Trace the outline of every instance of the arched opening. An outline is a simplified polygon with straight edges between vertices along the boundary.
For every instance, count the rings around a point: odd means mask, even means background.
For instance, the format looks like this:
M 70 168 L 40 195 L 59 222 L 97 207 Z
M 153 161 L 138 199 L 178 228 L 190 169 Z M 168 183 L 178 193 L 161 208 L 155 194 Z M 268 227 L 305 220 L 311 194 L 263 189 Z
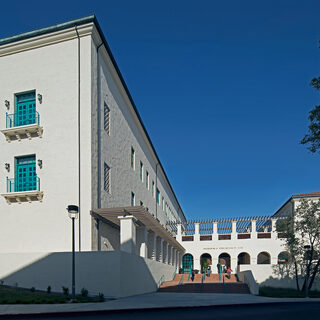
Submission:
M 219 255 L 218 260 L 219 263 L 222 270 L 222 272 L 225 268 L 230 267 L 231 263 L 230 264 L 231 260 L 230 255 L 227 253 L 223 253 Z
M 265 252 L 262 252 L 258 254 L 257 260 L 257 264 L 271 264 L 271 258 L 269 253 Z
M 280 253 L 279 252 L 278 259 L 278 264 L 287 264 L 289 261 L 289 253 L 285 251 L 284 251 Z
M 243 252 L 238 255 L 238 263 L 236 264 L 241 265 L 249 265 L 250 263 L 250 255 L 248 253 L 244 252 Z
M 182 263 L 182 272 L 186 274 L 190 273 L 193 269 L 194 262 L 193 257 L 191 254 L 186 254 L 183 256 Z
M 208 267 L 213 268 L 211 267 L 212 263 L 212 258 L 210 254 L 206 253 L 205 253 L 203 254 L 202 254 L 200 258 L 201 272 L 203 273 L 207 271 Z

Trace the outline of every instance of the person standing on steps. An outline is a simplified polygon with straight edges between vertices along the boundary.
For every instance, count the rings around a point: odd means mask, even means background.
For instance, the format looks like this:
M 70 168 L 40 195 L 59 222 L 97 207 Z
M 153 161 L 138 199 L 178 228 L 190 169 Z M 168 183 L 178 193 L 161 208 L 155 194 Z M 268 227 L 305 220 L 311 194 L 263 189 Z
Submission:
M 228 280 L 229 279 L 231 279 L 231 274 L 232 270 L 230 266 L 229 266 L 226 271 L 227 273 Z
M 192 283 L 194 281 L 195 275 L 194 271 L 192 269 L 191 277 Z

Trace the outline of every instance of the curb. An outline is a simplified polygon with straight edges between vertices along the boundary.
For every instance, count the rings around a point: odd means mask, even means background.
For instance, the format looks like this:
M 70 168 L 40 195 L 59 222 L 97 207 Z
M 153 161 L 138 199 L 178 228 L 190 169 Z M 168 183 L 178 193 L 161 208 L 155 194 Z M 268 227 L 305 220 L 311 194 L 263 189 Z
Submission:
M 192 309 L 211 308 L 218 309 L 232 307 L 236 307 L 236 308 L 248 306 L 253 306 L 274 305 L 289 305 L 293 303 L 297 303 L 320 304 L 320 301 L 286 301 L 285 302 L 279 301 L 262 302 L 254 303 L 256 302 L 248 303 L 223 304 L 217 305 L 189 306 L 181 306 L 161 307 L 139 308 L 121 309 L 99 310 L 77 311 L 65 311 L 63 312 L 59 311 L 55 312 L 35 313 L 28 313 L 6 314 L 0 314 L 0 318 L 8 319 L 31 318 L 51 317 L 68 316 L 100 315 L 105 314 L 118 314 L 135 313 L 147 311 L 153 311 L 155 312 L 163 310 L 171 310 Z

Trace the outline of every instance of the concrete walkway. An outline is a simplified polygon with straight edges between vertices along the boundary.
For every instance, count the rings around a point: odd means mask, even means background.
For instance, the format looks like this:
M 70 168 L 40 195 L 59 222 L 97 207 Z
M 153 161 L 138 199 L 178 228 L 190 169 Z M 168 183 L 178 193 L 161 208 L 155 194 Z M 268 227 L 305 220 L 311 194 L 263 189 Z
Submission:
M 29 314 L 37 314 L 44 313 L 46 314 L 57 313 L 107 311 L 138 309 L 163 308 L 188 307 L 214 306 L 227 305 L 277 303 L 289 302 L 293 303 L 314 302 L 320 302 L 320 298 L 309 299 L 299 298 L 272 298 L 255 296 L 248 294 L 233 294 L 197 293 L 151 293 L 142 295 L 118 299 L 100 303 L 75 303 L 61 304 L 7 305 L 0 305 L 0 317 L 6 315 Z

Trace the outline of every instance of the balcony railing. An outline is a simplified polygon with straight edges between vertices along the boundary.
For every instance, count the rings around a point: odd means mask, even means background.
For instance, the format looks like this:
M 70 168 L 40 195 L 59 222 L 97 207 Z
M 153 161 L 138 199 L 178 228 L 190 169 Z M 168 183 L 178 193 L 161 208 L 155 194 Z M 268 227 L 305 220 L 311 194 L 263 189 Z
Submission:
M 12 128 L 22 126 L 35 124 L 39 125 L 40 123 L 40 116 L 38 112 L 36 110 L 34 113 L 30 114 L 26 117 L 22 118 L 20 113 L 16 113 L 10 114 L 6 113 L 6 128 Z
M 20 179 L 9 179 L 7 176 L 7 193 L 17 192 L 34 191 L 40 191 L 40 178 L 36 176 L 27 181 L 23 181 Z

